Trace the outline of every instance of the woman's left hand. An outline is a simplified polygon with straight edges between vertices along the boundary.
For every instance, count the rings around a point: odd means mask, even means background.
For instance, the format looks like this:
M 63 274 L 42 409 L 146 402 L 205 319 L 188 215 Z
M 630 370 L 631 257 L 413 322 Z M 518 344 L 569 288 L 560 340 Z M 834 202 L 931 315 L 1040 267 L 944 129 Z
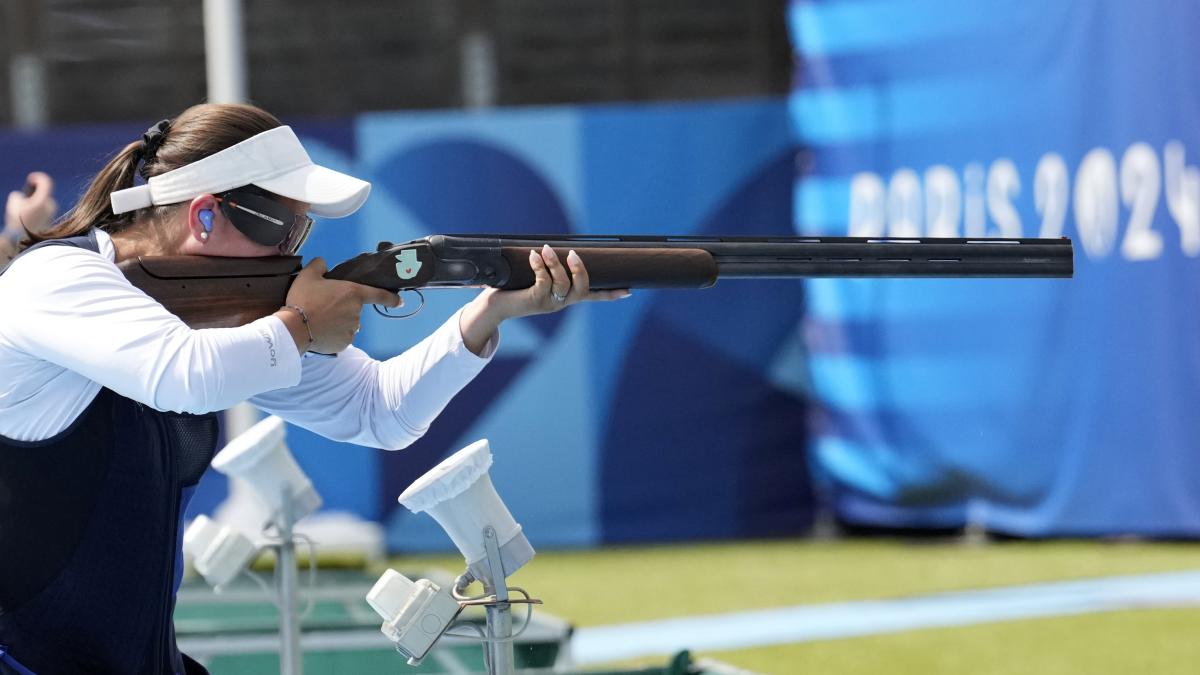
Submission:
M 609 301 L 625 298 L 631 294 L 628 289 L 591 291 L 588 273 L 581 259 L 573 250 L 568 253 L 565 267 L 553 249 L 546 244 L 540 251 L 530 250 L 529 261 L 535 277 L 535 283 L 527 289 L 504 291 L 493 288 L 486 289 L 467 306 L 460 319 L 460 329 L 466 346 L 474 353 L 479 354 L 504 319 L 554 312 L 576 303 L 587 301 Z
M 32 189 L 32 193 L 27 195 L 19 191 L 11 192 L 8 196 L 5 209 L 4 235 L 16 240 L 23 238 L 27 232 L 40 233 L 48 228 L 57 212 L 57 203 L 53 196 L 54 184 L 50 176 L 42 172 L 32 172 L 27 178 L 27 183 Z

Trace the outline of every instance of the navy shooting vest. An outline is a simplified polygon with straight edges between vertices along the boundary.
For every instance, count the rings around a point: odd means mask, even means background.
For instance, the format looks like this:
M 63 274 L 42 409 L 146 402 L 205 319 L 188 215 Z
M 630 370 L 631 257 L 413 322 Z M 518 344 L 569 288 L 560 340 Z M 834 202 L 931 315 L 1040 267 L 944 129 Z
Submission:
M 49 675 L 88 673 L 153 674 L 205 673 L 203 668 L 177 650 L 172 619 L 176 592 L 182 572 L 182 520 L 192 490 L 211 461 L 219 437 L 216 414 L 192 415 L 158 411 L 103 388 L 85 411 L 64 431 L 44 441 L 24 442 L 0 437 L 0 673 Z M 38 245 L 72 245 L 99 251 L 93 232 L 87 236 L 45 242 Z M 81 335 L 81 349 L 86 349 L 86 335 Z

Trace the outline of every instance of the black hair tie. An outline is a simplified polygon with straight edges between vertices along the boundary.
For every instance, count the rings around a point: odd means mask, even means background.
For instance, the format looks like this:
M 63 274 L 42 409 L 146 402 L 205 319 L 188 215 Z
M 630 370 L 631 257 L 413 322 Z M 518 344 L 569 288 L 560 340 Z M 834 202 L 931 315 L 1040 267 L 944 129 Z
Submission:
M 143 134 L 141 147 L 134 150 L 133 159 L 135 164 L 144 160 L 148 162 L 155 158 L 157 152 L 162 143 L 171 123 L 171 119 L 163 119 L 151 127 Z

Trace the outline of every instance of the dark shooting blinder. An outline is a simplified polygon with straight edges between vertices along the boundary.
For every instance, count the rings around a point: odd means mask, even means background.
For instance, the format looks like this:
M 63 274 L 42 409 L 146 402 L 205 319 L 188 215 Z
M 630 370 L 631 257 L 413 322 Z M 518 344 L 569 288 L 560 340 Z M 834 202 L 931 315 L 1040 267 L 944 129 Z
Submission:
M 285 206 L 251 189 L 239 188 L 216 196 L 222 212 L 236 228 L 254 242 L 269 246 L 276 246 L 282 255 L 294 255 L 304 243 L 311 230 L 313 219 L 307 215 L 294 213 Z

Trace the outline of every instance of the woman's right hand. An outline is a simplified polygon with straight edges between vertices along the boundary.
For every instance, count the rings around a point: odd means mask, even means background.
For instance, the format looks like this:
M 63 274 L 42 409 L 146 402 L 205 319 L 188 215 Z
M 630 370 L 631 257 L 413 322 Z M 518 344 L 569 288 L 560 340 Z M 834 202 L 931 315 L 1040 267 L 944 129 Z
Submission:
M 288 291 L 286 303 L 303 309 L 308 321 L 307 330 L 298 312 L 284 308 L 275 313 L 287 324 L 301 353 L 308 351 L 327 354 L 335 354 L 345 349 L 353 340 L 359 329 L 362 309 L 365 304 L 376 304 L 392 307 L 400 306 L 402 301 L 398 294 L 382 289 L 347 281 L 324 278 L 327 268 L 324 258 L 317 257 L 310 261 L 299 273 Z

